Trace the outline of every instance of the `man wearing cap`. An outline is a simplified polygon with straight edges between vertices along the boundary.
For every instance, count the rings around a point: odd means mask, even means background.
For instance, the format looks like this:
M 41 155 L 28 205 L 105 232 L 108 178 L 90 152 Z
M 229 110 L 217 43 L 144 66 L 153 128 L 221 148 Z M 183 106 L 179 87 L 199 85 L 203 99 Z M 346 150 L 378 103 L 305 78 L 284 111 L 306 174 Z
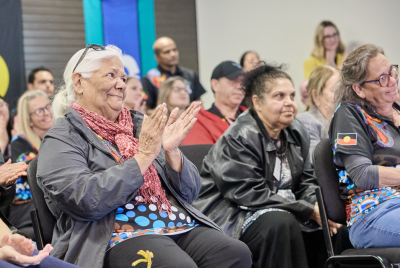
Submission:
M 198 76 L 194 72 L 194 71 L 182 66 L 178 66 L 179 60 L 179 52 L 175 43 L 170 37 L 160 37 L 153 43 L 153 48 L 158 66 L 156 68 L 149 70 L 142 80 L 143 89 L 147 95 L 146 106 L 147 104 L 147 114 L 151 113 L 156 106 L 157 102 L 158 90 L 162 86 L 163 82 L 171 76 L 180 76 L 187 80 L 190 87 L 190 103 L 196 100 L 200 100 L 200 96 L 206 92 L 202 85 L 200 84 Z
M 201 108 L 197 116 L 197 121 L 190 132 L 186 136 L 180 145 L 207 144 L 214 144 L 224 132 L 237 118 L 246 108 L 240 105 L 244 97 L 244 92 L 241 85 L 244 73 L 240 65 L 232 61 L 224 61 L 217 66 L 214 70 L 211 77 L 211 86 L 214 93 L 215 101 L 210 109 L 208 110 Z

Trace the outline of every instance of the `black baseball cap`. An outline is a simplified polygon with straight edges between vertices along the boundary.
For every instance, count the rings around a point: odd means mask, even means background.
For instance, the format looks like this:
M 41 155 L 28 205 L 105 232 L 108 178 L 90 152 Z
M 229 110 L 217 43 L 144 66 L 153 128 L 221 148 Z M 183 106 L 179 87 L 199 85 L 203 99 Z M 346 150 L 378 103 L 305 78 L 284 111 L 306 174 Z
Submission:
M 244 72 L 242 68 L 238 63 L 231 61 L 225 61 L 216 66 L 212 73 L 211 79 L 219 79 L 223 77 L 227 78 L 231 80 L 235 79 L 240 76 L 244 74 Z

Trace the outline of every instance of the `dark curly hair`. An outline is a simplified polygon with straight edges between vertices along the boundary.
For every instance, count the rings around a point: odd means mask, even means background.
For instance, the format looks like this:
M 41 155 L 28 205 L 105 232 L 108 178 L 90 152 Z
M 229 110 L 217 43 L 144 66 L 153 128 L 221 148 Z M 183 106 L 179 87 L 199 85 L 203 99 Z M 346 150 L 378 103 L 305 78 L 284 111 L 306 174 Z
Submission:
M 246 73 L 242 82 L 242 87 L 245 93 L 246 103 L 250 109 L 253 109 L 253 104 L 252 99 L 253 95 L 257 95 L 258 99 L 263 99 L 265 93 L 268 93 L 273 87 L 276 79 L 288 79 L 293 84 L 291 77 L 286 73 L 282 70 L 286 67 L 283 65 L 277 66 L 277 67 L 269 65 L 268 66 L 264 61 L 262 65 Z

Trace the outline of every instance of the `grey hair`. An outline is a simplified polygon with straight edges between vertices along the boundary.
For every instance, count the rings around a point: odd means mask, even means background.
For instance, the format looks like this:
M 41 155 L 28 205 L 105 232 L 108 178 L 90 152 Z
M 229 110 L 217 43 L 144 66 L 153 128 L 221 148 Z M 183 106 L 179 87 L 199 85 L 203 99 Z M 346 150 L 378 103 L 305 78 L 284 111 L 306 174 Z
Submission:
M 336 90 L 335 95 L 335 107 L 337 107 L 341 102 L 346 101 L 352 101 L 356 103 L 361 106 L 365 106 L 369 107 L 373 110 L 376 111 L 375 107 L 368 101 L 364 98 L 359 97 L 353 89 L 352 87 L 354 84 L 359 85 L 363 83 L 368 77 L 367 65 L 370 58 L 376 57 L 379 53 L 384 55 L 384 51 L 381 47 L 371 44 L 367 44 L 359 47 L 349 54 L 343 64 L 341 71 L 341 79 Z
M 63 82 L 58 88 L 52 104 L 52 109 L 55 119 L 59 118 L 64 116 L 67 110 L 76 99 L 75 92 L 73 84 L 72 75 L 73 75 L 72 71 L 82 54 L 85 49 L 81 49 L 72 56 L 68 62 L 64 71 L 63 78 Z M 113 57 L 118 57 L 122 62 L 122 54 L 121 50 L 117 47 L 112 45 L 107 45 L 105 50 L 100 51 L 96 51 L 92 49 L 88 50 L 83 60 L 79 64 L 76 69 L 74 73 L 80 73 L 83 78 L 89 78 L 92 76 L 93 72 L 101 68 L 101 61 L 106 58 Z

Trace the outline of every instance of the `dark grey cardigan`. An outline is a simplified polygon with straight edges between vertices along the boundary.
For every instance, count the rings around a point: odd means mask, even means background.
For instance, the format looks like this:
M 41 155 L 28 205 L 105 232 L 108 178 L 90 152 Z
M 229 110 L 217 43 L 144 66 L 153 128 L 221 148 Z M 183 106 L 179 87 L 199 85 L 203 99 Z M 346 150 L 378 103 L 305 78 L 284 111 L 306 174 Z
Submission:
M 57 221 L 54 231 L 52 244 L 54 248 L 51 255 L 84 268 L 102 268 L 106 249 L 113 231 L 117 207 L 127 203 L 134 197 L 144 181 L 138 165 L 135 158 L 131 158 L 122 165 L 118 164 L 105 145 L 85 123 L 81 116 L 74 110 L 70 108 L 64 118 L 59 118 L 54 127 L 49 130 L 44 138 L 39 153 L 37 177 L 38 183 L 44 192 L 47 204 Z M 180 203 L 196 220 L 216 229 L 221 230 L 212 221 L 189 204 L 196 198 L 201 188 L 200 179 L 197 168 L 183 155 L 183 170 L 179 173 L 170 168 L 162 149 L 159 155 L 154 162 L 159 175 L 174 196 Z M 139 138 L 143 115 L 137 112 L 131 112 L 134 126 L 134 137 Z

